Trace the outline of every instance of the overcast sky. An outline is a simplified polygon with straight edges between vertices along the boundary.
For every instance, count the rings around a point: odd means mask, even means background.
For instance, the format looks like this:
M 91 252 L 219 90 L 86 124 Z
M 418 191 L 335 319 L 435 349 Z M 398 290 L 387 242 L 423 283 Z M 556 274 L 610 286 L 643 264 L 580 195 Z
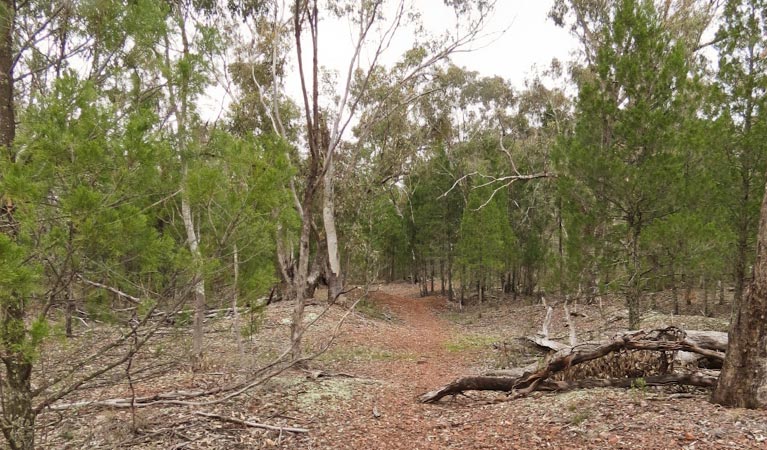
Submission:
M 533 67 L 543 70 L 548 67 L 552 59 L 569 60 L 578 43 L 569 32 L 557 26 L 546 16 L 554 0 L 498 0 L 498 5 L 484 32 L 491 35 L 480 43 L 474 51 L 455 54 L 452 58 L 454 63 L 479 72 L 483 75 L 496 75 L 509 79 L 516 88 L 522 88 L 525 79 L 531 76 Z M 343 80 L 351 51 L 351 33 L 348 25 L 335 21 L 327 20 L 320 23 L 320 60 L 322 64 L 339 72 L 339 80 Z M 424 24 L 431 33 L 438 33 L 452 26 L 456 19 L 451 9 L 444 7 L 443 0 L 414 0 L 423 13 Z M 201 111 L 205 120 L 214 120 L 219 117 L 228 102 L 222 89 L 213 89 L 206 98 L 201 99 Z M 401 28 L 397 39 L 383 61 L 395 62 L 412 43 L 412 31 Z M 286 81 L 287 94 L 294 97 L 300 93 L 300 86 L 294 67 Z
M 485 75 L 498 75 L 510 80 L 516 88 L 521 88 L 533 65 L 541 69 L 547 68 L 553 57 L 565 61 L 570 59 L 570 55 L 577 47 L 577 43 L 567 30 L 557 27 L 547 16 L 554 0 L 499 0 L 495 13 L 488 25 L 488 31 L 508 29 L 505 33 L 485 48 L 480 48 L 473 52 L 455 55 L 454 60 L 457 64 L 479 72 Z

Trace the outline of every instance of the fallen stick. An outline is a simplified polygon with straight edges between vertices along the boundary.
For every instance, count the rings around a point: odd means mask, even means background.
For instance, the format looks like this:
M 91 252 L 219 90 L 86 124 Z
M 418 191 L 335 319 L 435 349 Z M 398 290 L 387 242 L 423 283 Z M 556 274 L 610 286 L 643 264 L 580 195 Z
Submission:
M 216 414 L 199 411 L 195 411 L 194 414 L 198 416 L 219 420 L 225 422 L 237 424 L 249 427 L 281 432 L 302 433 L 308 433 L 309 429 L 301 428 L 285 427 L 275 426 L 249 421 L 238 419 L 233 417 L 229 417 Z

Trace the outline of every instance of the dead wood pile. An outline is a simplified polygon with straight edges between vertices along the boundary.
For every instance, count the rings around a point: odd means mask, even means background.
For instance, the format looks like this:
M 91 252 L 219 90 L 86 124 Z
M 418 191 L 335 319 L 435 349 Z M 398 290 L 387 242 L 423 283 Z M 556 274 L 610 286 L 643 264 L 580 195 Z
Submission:
M 709 374 L 688 372 L 689 366 L 680 365 L 676 355 L 683 352 L 691 353 L 719 363 L 724 360 L 724 353 L 719 349 L 726 348 L 726 334 L 722 346 L 722 336 L 704 332 L 687 332 L 675 327 L 660 329 L 634 331 L 620 334 L 605 342 L 579 344 L 574 347 L 558 348 L 542 367 L 528 367 L 520 376 L 471 376 L 458 379 L 447 385 L 422 395 L 419 400 L 425 403 L 437 402 L 444 397 L 474 390 L 506 391 L 513 397 L 520 397 L 535 391 L 547 391 L 594 387 L 630 387 L 638 383 L 648 386 L 676 384 L 709 387 L 715 386 L 717 377 Z

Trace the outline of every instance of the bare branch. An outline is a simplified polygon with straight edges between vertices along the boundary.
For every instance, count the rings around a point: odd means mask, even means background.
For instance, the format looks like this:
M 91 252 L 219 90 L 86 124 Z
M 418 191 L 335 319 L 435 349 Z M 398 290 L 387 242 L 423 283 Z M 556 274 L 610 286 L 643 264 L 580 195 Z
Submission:
M 258 428 L 273 431 L 297 433 L 307 433 L 310 431 L 304 428 L 284 427 L 275 426 L 238 419 L 233 417 L 229 417 L 216 414 L 199 411 L 195 411 L 194 414 L 198 416 L 219 420 L 225 422 L 232 423 L 254 428 Z

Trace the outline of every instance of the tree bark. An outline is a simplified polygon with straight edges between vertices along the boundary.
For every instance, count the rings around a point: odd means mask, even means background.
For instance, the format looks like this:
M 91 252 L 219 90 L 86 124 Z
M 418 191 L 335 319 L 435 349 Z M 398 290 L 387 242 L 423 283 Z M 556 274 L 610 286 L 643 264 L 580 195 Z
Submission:
M 446 291 L 445 290 L 445 278 L 444 263 L 444 259 L 440 258 L 439 270 L 440 284 L 440 294 L 444 296 Z
M 762 202 L 757 240 L 757 248 L 753 279 L 748 288 L 745 297 L 740 299 L 736 296 L 733 302 L 727 353 L 717 387 L 712 397 L 713 402 L 727 406 L 750 408 L 767 408 L 767 322 L 765 318 L 767 314 L 767 190 Z
M 740 302 L 743 298 L 745 287 L 747 272 L 748 243 L 749 233 L 749 229 L 747 213 L 748 207 L 749 188 L 748 183 L 744 180 L 743 193 L 743 197 L 737 214 L 741 216 L 738 221 L 738 225 L 736 243 L 736 251 L 733 276 L 735 284 L 734 289 L 734 299 Z
M 0 4 L 0 107 L 0 143 L 3 147 L 6 161 L 14 161 L 12 146 L 15 139 L 16 124 L 15 119 L 13 69 L 14 54 L 13 49 L 13 37 L 15 22 L 15 0 L 3 0 Z
M 680 308 L 678 291 L 673 267 L 672 266 L 671 281 L 671 286 L 673 302 L 673 315 L 680 315 Z
M 702 277 L 703 296 L 704 310 L 704 314 L 707 318 L 712 316 L 710 309 L 709 294 L 709 282 L 706 277 Z
M 435 260 L 431 259 L 429 264 L 430 276 L 430 294 L 434 295 L 435 279 L 435 268 L 434 261 Z
M 323 203 L 322 212 L 327 250 L 328 269 L 326 275 L 326 279 L 328 286 L 328 300 L 332 301 L 338 297 L 343 290 L 343 281 L 341 278 L 341 268 L 339 251 L 338 236 L 335 221 L 335 208 L 334 195 L 335 169 L 334 158 L 331 156 L 325 160 L 329 166 L 326 169 L 323 179 Z
M 11 450 L 34 450 L 34 435 L 35 415 L 32 404 L 31 381 L 32 364 L 25 356 L 19 353 L 6 358 L 5 364 L 6 370 L 6 375 L 2 381 L 3 393 L 3 419 L 2 430 Z M 17 309 L 15 315 L 23 314 L 22 309 Z M 7 336 L 5 329 L 3 338 Z M 20 316 L 16 320 L 23 320 Z
M 723 283 L 720 279 L 717 283 L 718 295 L 718 304 L 720 305 L 724 305 L 725 301 L 724 300 L 724 285 Z
M 639 249 L 639 239 L 642 228 L 641 222 L 635 218 L 628 219 L 630 238 L 630 252 L 628 261 L 627 274 L 629 278 L 626 284 L 626 297 L 628 312 L 629 329 L 635 329 L 639 328 L 641 317 L 641 306 L 640 302 L 641 294 L 641 273 Z
M 206 309 L 206 299 L 204 279 L 204 275 L 202 271 L 203 264 L 202 255 L 199 249 L 199 240 L 195 229 L 188 197 L 185 190 L 183 191 L 181 201 L 183 222 L 185 227 L 189 249 L 193 259 L 194 267 L 194 304 L 193 333 L 192 365 L 194 370 L 200 370 L 203 357 L 203 346 L 204 330 L 203 325 Z

